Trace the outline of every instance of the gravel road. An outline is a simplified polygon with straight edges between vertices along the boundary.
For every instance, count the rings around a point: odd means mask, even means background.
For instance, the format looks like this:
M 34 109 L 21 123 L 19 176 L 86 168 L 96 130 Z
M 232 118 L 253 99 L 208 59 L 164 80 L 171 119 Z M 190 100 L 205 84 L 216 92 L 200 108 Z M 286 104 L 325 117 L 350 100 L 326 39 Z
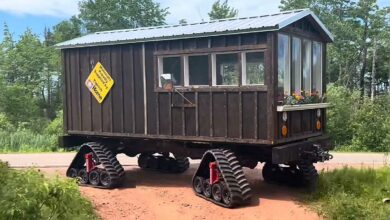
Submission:
M 154 219 L 180 220 L 205 219 L 243 219 L 248 220 L 253 219 L 321 219 L 321 217 L 298 202 L 298 198 L 303 194 L 302 190 L 283 186 L 266 184 L 262 179 L 261 172 L 262 165 L 260 164 L 253 170 L 245 169 L 245 173 L 252 188 L 252 200 L 251 205 L 234 209 L 225 209 L 212 204 L 194 195 L 190 186 L 191 178 L 198 165 L 199 160 L 191 161 L 191 168 L 182 174 L 170 174 L 140 170 L 136 164 L 136 158 L 131 158 L 119 154 L 119 160 L 124 166 L 126 173 L 124 186 L 118 189 L 110 190 L 105 190 L 86 187 L 80 187 L 81 193 L 92 201 L 97 212 L 104 220 L 119 219 L 143 219 L 147 220 Z M 59 174 L 64 176 L 67 167 L 73 158 L 74 153 L 42 153 L 38 154 L 0 154 L 0 160 L 8 161 L 11 167 L 22 168 L 33 166 L 39 169 L 48 175 Z M 333 169 L 347 165 L 357 167 L 363 166 L 368 167 L 379 167 L 390 163 L 384 154 L 362 153 L 334 153 L 334 160 L 324 163 L 320 163 L 316 165 L 319 170 Z

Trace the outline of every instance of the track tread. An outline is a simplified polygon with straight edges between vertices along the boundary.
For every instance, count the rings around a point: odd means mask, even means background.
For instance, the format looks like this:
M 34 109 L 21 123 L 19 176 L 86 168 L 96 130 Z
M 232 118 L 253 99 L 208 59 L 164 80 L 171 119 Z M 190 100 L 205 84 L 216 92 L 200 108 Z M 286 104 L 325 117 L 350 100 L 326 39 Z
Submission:
M 204 155 L 201 164 L 206 156 L 206 155 L 211 154 L 214 158 L 222 175 L 224 182 L 226 186 L 230 192 L 232 201 L 230 205 L 226 205 L 225 203 L 216 201 L 210 198 L 205 197 L 205 196 L 194 191 L 196 195 L 201 197 L 223 207 L 231 208 L 247 203 L 251 200 L 251 189 L 240 164 L 233 152 L 229 150 L 219 149 L 214 149 L 206 152 Z M 195 174 L 193 180 L 199 172 L 199 168 Z
M 96 188 L 115 188 L 121 184 L 125 173 L 123 168 L 111 150 L 103 144 L 95 142 L 90 142 L 83 144 L 82 149 L 84 146 L 84 151 L 80 150 L 76 155 L 72 163 L 68 169 L 75 168 L 77 169 L 82 164 L 84 164 L 85 160 L 82 160 L 84 156 L 79 154 L 83 154 L 86 152 L 93 152 L 97 159 L 98 164 L 102 166 L 105 171 L 107 171 L 111 181 L 110 185 L 106 187 L 99 186 L 87 185 Z M 81 184 L 84 185 L 86 184 Z

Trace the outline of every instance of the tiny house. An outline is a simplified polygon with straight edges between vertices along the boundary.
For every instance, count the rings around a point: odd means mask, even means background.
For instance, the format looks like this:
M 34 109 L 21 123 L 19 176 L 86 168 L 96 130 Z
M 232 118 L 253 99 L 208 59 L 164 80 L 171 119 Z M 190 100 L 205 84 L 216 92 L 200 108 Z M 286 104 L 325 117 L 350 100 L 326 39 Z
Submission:
M 163 26 L 99 32 L 80 37 L 57 45 L 61 50 L 65 84 L 64 93 L 64 118 L 65 134 L 60 140 L 64 147 L 81 146 L 79 154 L 85 156 L 77 156 L 68 171 L 68 176 L 81 176 L 86 184 L 110 187 L 124 175 L 122 167 L 107 172 L 107 168 L 94 169 L 93 163 L 85 155 L 93 153 L 93 157 L 111 157 L 118 153 L 124 153 L 130 156 L 139 155 L 140 168 L 170 169 L 182 172 L 188 167 L 188 158 L 203 158 L 193 180 L 194 191 L 197 195 L 223 206 L 230 207 L 240 204 L 249 198 L 244 180 L 227 178 L 230 169 L 235 169 L 232 163 L 227 167 L 221 166 L 222 161 L 238 161 L 240 166 L 255 167 L 258 162 L 266 162 L 263 171 L 264 180 L 274 180 L 282 170 L 279 164 L 287 164 L 304 175 L 307 183 L 314 183 L 317 177 L 313 163 L 331 158 L 327 151 L 330 147 L 328 139 L 324 134 L 326 127 L 326 109 L 329 105 L 322 98 L 325 93 L 326 46 L 333 41 L 333 36 L 319 19 L 309 10 L 296 10 L 267 15 L 219 20 L 192 24 Z M 89 80 L 99 66 L 101 70 L 102 86 L 96 81 Z M 112 82 L 103 95 L 97 97 L 95 92 L 105 86 L 108 81 Z M 239 182 L 239 187 L 235 192 L 232 187 Z M 215 192 L 228 192 L 220 194 L 220 199 Z M 169 153 L 173 153 L 176 158 L 170 158 Z M 104 167 L 111 165 L 102 163 Z M 234 159 L 228 157 L 234 154 Z

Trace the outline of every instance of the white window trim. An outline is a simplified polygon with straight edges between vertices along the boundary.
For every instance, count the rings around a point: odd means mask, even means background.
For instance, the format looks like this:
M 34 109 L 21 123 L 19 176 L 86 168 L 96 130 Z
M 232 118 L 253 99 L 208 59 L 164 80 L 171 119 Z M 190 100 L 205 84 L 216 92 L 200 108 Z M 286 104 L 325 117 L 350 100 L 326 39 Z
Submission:
M 158 85 L 161 89 L 162 86 L 161 81 L 161 76 L 163 73 L 164 66 L 163 64 L 163 60 L 164 58 L 175 57 L 180 57 L 178 58 L 182 59 L 182 55 L 165 55 L 161 56 L 158 56 L 157 59 L 157 65 L 158 71 L 157 69 L 158 75 Z M 182 85 L 173 85 L 176 87 L 180 87 Z
M 188 55 L 183 55 L 185 56 L 182 56 L 183 61 L 184 81 L 183 79 L 184 83 L 184 86 L 189 86 L 189 70 Z
M 249 53 L 264 53 L 264 57 L 265 55 L 265 50 L 254 50 L 252 51 L 245 51 L 241 52 L 241 67 L 242 75 L 241 80 L 242 78 L 241 84 L 244 86 L 260 86 L 265 85 L 265 71 L 264 74 L 264 83 L 262 84 L 247 84 L 246 81 L 247 77 L 246 66 L 246 54 Z M 265 66 L 265 61 L 264 64 Z
M 216 71 L 216 55 L 217 54 L 213 53 L 211 55 L 211 61 L 212 77 L 212 86 L 217 86 L 216 80 L 217 82 Z
M 301 38 L 293 36 L 291 40 L 292 44 L 291 45 L 291 51 L 294 47 L 293 42 L 294 44 L 294 38 L 298 39 L 300 43 L 299 51 L 300 49 L 299 58 L 300 56 L 299 61 L 301 62 L 298 62 L 299 66 L 299 74 L 300 76 L 298 82 L 299 94 L 302 90 L 302 76 L 303 72 L 302 65 L 302 44 L 303 40 Z M 291 56 L 290 59 L 290 84 L 294 83 L 296 82 L 291 81 L 292 69 L 292 65 L 293 61 Z M 290 52 L 293 54 L 293 51 Z M 291 91 L 291 86 L 290 89 Z M 293 93 L 295 92 L 294 90 Z
M 230 54 L 237 54 L 237 56 L 241 56 L 242 52 L 242 51 L 230 51 L 226 52 L 223 52 L 213 53 L 214 57 L 214 61 L 213 59 L 214 65 L 212 70 L 216 73 L 213 73 L 212 78 L 213 82 L 213 86 L 220 87 L 240 87 L 240 79 L 238 79 L 238 83 L 234 85 L 217 85 L 217 70 L 216 57 L 217 55 Z M 241 61 L 241 66 L 243 66 L 242 62 Z
M 305 92 L 309 92 L 311 95 L 312 89 L 312 80 L 313 70 L 312 66 L 313 66 L 312 60 L 313 54 L 313 41 L 309 39 L 303 39 L 302 42 L 302 48 L 304 48 L 304 42 L 307 41 L 309 42 L 310 50 L 310 58 L 309 73 L 309 91 L 306 91 L 304 87 L 303 82 L 300 84 L 302 84 L 301 88 L 305 90 Z M 303 65 L 302 66 L 302 71 L 301 69 L 302 75 L 301 80 L 302 80 L 304 76 L 303 74 L 304 72 Z M 305 51 L 304 50 L 301 54 L 302 58 L 303 58 L 302 54 L 307 52 Z M 303 59 L 301 63 L 303 64 L 304 60 L 303 62 Z

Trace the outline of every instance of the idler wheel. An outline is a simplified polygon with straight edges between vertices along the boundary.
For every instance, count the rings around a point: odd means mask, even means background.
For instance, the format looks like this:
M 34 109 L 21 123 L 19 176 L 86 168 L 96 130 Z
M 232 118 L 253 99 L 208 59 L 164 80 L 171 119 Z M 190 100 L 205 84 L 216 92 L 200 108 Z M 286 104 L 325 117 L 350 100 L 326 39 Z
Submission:
M 218 202 L 220 202 L 222 199 L 222 189 L 220 184 L 218 183 L 214 184 L 212 186 L 212 195 L 214 200 Z
M 75 168 L 70 168 L 67 172 L 66 176 L 72 178 L 76 178 L 78 175 L 78 170 Z
M 203 193 L 206 197 L 210 198 L 211 196 L 211 188 L 210 181 L 209 179 L 205 179 L 207 180 L 203 181 Z
M 231 197 L 231 193 L 228 189 L 225 183 L 221 183 L 222 199 L 223 202 L 227 205 L 231 205 L 232 200 Z
M 107 188 L 111 186 L 112 182 L 110 177 L 107 171 L 104 170 L 100 172 L 100 181 L 102 185 L 102 186 L 107 187 Z
M 194 187 L 195 192 L 201 194 L 203 191 L 203 184 L 204 184 L 203 182 L 205 181 L 204 178 L 197 176 L 199 177 L 196 177 L 193 184 L 193 189 Z
M 97 186 L 100 184 L 100 175 L 98 170 L 96 169 L 94 170 L 92 170 L 89 175 L 89 180 L 92 185 Z
M 83 184 L 88 184 L 89 181 L 88 174 L 85 168 L 84 168 L 80 170 L 79 169 L 78 176 L 80 179 L 80 183 Z

